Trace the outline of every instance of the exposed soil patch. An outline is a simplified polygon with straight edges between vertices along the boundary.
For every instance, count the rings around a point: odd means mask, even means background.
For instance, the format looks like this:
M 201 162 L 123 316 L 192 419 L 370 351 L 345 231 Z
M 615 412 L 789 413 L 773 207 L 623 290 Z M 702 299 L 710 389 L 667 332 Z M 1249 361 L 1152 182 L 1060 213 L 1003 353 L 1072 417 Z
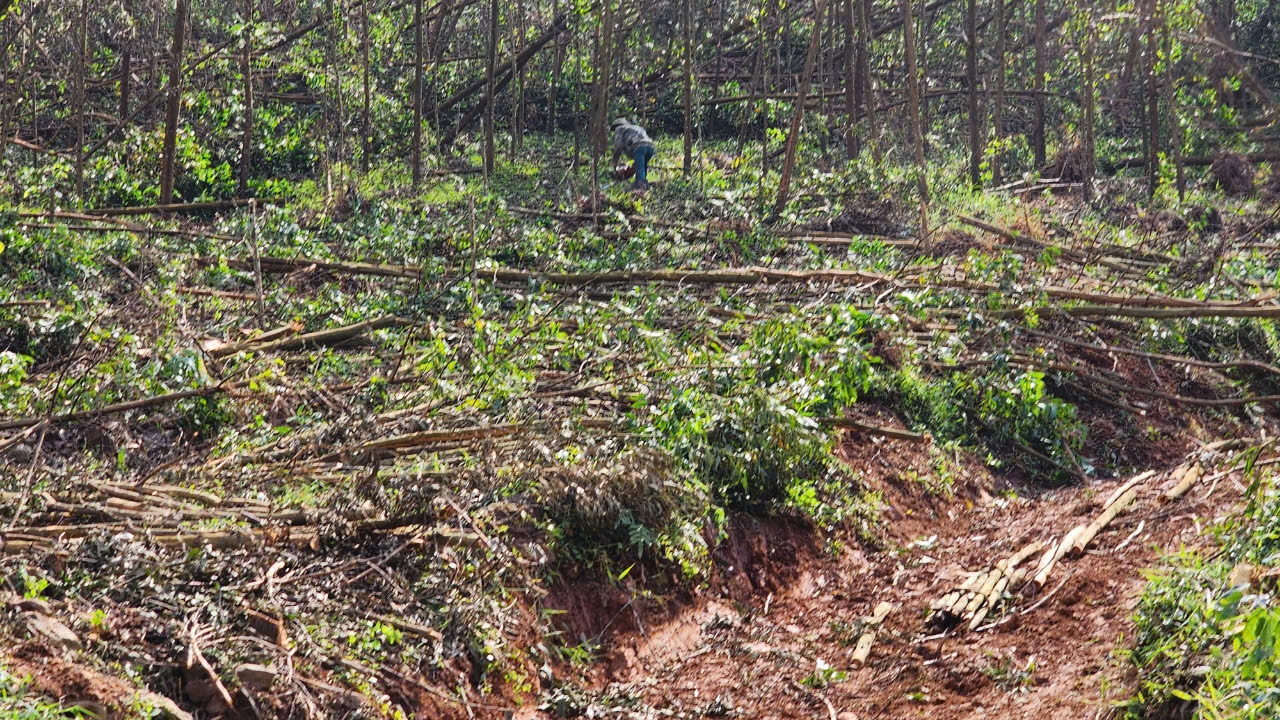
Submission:
M 684 716 L 891 718 L 1090 718 L 1126 692 L 1125 670 L 1112 653 L 1132 632 L 1131 616 L 1144 583 L 1140 570 L 1154 563 L 1161 549 L 1208 544 L 1207 523 L 1239 500 L 1239 485 L 1227 478 L 1212 488 L 1201 484 L 1175 505 L 1161 505 L 1152 491 L 1102 535 L 1081 559 L 1064 560 L 1039 598 L 1018 598 L 1012 610 L 986 631 L 938 633 L 924 622 L 930 603 L 951 588 L 966 571 L 981 569 L 1032 541 L 1055 538 L 1095 514 L 1119 481 L 1103 481 L 1090 486 L 1041 491 L 1021 485 L 1017 478 L 995 476 L 973 458 L 954 459 L 953 497 L 930 493 L 920 478 L 934 471 L 939 450 L 920 444 L 849 434 L 839 453 L 884 499 L 885 532 L 897 549 L 869 551 L 847 544 L 834 551 L 813 545 L 806 529 L 739 523 L 718 559 L 719 574 L 697 599 L 655 621 L 630 622 L 606 636 L 606 661 L 588 672 L 588 684 L 628 703 L 638 718 L 666 712 Z M 865 618 L 882 599 L 899 605 L 885 622 L 865 666 L 855 666 L 851 657 Z M 1190 441 L 1169 441 L 1151 452 L 1172 464 L 1198 445 Z

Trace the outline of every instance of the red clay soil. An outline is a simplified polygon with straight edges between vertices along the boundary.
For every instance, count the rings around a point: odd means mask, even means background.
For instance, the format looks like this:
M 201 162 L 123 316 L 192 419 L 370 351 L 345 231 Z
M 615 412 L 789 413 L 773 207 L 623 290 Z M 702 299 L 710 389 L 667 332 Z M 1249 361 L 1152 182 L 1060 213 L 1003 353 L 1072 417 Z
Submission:
M 962 461 L 951 499 L 928 493 L 906 471 L 914 468 L 925 475 L 933 465 L 927 447 L 910 443 L 849 436 L 840 455 L 884 494 L 887 531 L 895 548 L 871 552 L 851 544 L 833 553 L 814 540 L 811 528 L 738 520 L 728 544 L 736 558 L 699 597 L 661 621 L 632 618 L 604 633 L 605 660 L 588 671 L 587 683 L 615 698 L 627 698 L 639 717 L 661 714 L 680 717 L 833 718 L 840 720 L 883 718 L 1023 718 L 1040 720 L 1106 717 L 1110 704 L 1126 697 L 1132 682 L 1113 653 L 1133 634 L 1131 615 L 1144 584 L 1140 570 L 1153 564 L 1160 552 L 1209 543 L 1207 528 L 1239 501 L 1241 488 L 1232 478 L 1198 486 L 1173 505 L 1160 504 L 1152 480 L 1133 509 L 1101 534 L 1084 557 L 1062 561 L 1039 598 L 1020 598 L 1002 623 L 980 633 L 955 630 L 945 635 L 925 623 L 930 603 L 959 583 L 964 572 L 984 569 L 1034 540 L 1057 538 L 1097 511 L 1118 480 L 1035 494 L 1000 481 L 973 459 Z M 854 667 L 851 655 L 864 619 L 882 599 L 899 605 L 886 621 L 865 667 Z M 1171 470 L 1197 443 L 1186 441 L 1154 453 L 1178 458 L 1157 470 Z M 1143 529 L 1124 549 L 1117 549 L 1144 520 Z M 847 673 L 824 678 L 820 665 Z M 544 717 L 528 707 L 515 717 Z
M 80 708 L 89 713 L 88 717 L 119 718 L 127 716 L 128 709 L 137 702 L 149 705 L 160 714 L 156 717 L 190 718 L 166 698 L 138 688 L 122 678 L 111 676 L 67 660 L 40 642 L 31 641 L 0 649 L 0 658 L 7 672 L 17 677 L 30 678 L 34 689 L 45 696 L 59 701 L 68 707 Z

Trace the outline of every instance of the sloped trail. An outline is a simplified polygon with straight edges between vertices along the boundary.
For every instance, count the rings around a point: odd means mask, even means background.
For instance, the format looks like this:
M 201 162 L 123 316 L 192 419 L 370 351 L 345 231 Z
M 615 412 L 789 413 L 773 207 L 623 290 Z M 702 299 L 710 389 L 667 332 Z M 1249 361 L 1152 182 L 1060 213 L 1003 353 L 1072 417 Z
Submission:
M 606 658 L 589 677 L 597 689 L 632 717 L 873 718 L 1002 718 L 1071 719 L 1108 717 L 1112 703 L 1128 697 L 1134 683 L 1115 654 L 1133 635 L 1132 615 L 1145 583 L 1142 572 L 1163 553 L 1210 543 L 1209 529 L 1240 501 L 1243 485 L 1230 467 L 1233 455 L 1192 444 L 1164 449 L 1169 461 L 1138 487 L 1134 504 L 1101 532 L 1082 556 L 1063 558 L 1037 596 L 1016 595 L 976 633 L 962 625 L 944 632 L 927 621 L 932 603 L 965 580 L 965 572 L 984 570 L 1036 540 L 1051 542 L 1099 515 L 1105 502 L 1128 478 L 1021 496 L 972 459 L 965 462 L 951 499 L 927 493 L 902 471 L 929 468 L 929 457 L 920 447 L 891 439 L 872 443 L 862 439 L 845 441 L 840 454 L 884 492 L 887 528 L 898 548 L 868 552 L 850 545 L 833 552 L 812 539 L 812 531 L 776 523 L 740 520 L 731 530 L 727 571 L 699 598 L 667 620 L 644 628 L 638 615 L 604 642 Z M 895 606 L 879 630 L 865 665 L 854 661 L 855 647 L 876 605 L 887 600 Z M 1202 461 L 1206 473 L 1178 500 L 1162 496 L 1177 482 L 1187 461 Z M 529 709 L 517 717 L 545 717 Z

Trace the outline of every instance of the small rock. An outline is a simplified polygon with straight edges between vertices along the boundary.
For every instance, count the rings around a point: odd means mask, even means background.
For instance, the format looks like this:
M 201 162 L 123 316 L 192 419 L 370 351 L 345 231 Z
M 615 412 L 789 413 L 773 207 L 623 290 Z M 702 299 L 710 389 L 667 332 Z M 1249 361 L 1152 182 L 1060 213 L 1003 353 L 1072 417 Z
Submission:
M 22 617 L 29 632 L 44 638 L 56 647 L 73 650 L 79 650 L 83 647 L 78 636 L 64 624 L 46 614 L 35 612 L 23 612 Z
M 837 716 L 837 720 L 858 720 L 857 716 L 851 712 L 846 711 L 838 714 Z
M 261 664 L 244 663 L 236 667 L 234 671 L 238 680 L 243 686 L 258 689 L 266 689 L 271 687 L 277 676 L 276 671 Z

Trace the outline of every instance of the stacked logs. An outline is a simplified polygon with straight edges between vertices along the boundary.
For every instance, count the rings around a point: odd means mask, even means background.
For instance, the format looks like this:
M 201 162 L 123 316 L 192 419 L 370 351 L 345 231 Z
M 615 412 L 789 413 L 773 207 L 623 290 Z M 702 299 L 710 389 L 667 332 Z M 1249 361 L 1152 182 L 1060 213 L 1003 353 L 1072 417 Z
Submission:
M 953 590 L 932 605 L 929 620 L 936 625 L 951 627 L 967 621 L 969 629 L 976 629 L 988 615 L 992 614 L 1003 600 L 1007 591 L 1022 582 L 1025 577 L 1025 570 L 1019 567 L 1023 561 L 1041 549 L 1045 543 L 1037 541 L 1026 546 L 1010 557 L 998 562 L 989 570 L 972 574 L 961 586 Z
M 932 604 L 929 619 L 934 625 L 949 628 L 964 624 L 971 630 L 977 629 L 1015 589 L 1034 594 L 1042 590 L 1062 558 L 1082 556 L 1101 532 L 1136 502 L 1139 494 L 1156 475 L 1156 471 L 1147 471 L 1133 477 L 1114 490 L 1102 504 L 1103 510 L 1091 521 L 1072 528 L 1056 541 L 1032 543 L 1005 560 L 1001 560 L 987 570 L 970 574 L 963 583 Z M 1193 460 L 1178 467 L 1169 474 L 1166 489 L 1158 493 L 1164 503 L 1176 500 L 1186 494 L 1203 475 L 1201 464 Z M 1025 569 L 1020 564 L 1036 552 L 1042 552 L 1039 562 Z
M 253 498 L 223 497 L 202 490 L 166 484 L 122 484 L 103 482 L 84 483 L 83 491 L 59 496 L 40 492 L 38 521 L 29 526 L 0 529 L 0 555 L 55 549 L 61 541 L 76 540 L 98 534 L 127 532 L 143 536 L 160 547 L 183 549 L 192 546 L 207 546 L 222 550 L 280 544 L 317 549 L 324 519 L 337 517 L 350 523 L 354 532 L 391 531 L 405 529 L 405 521 L 377 516 L 369 510 L 353 509 L 330 514 L 316 509 L 281 507 Z M 475 544 L 478 535 L 444 526 L 413 530 L 418 536 L 455 544 Z M 0 492 L 0 501 L 17 504 L 23 501 L 20 493 Z

